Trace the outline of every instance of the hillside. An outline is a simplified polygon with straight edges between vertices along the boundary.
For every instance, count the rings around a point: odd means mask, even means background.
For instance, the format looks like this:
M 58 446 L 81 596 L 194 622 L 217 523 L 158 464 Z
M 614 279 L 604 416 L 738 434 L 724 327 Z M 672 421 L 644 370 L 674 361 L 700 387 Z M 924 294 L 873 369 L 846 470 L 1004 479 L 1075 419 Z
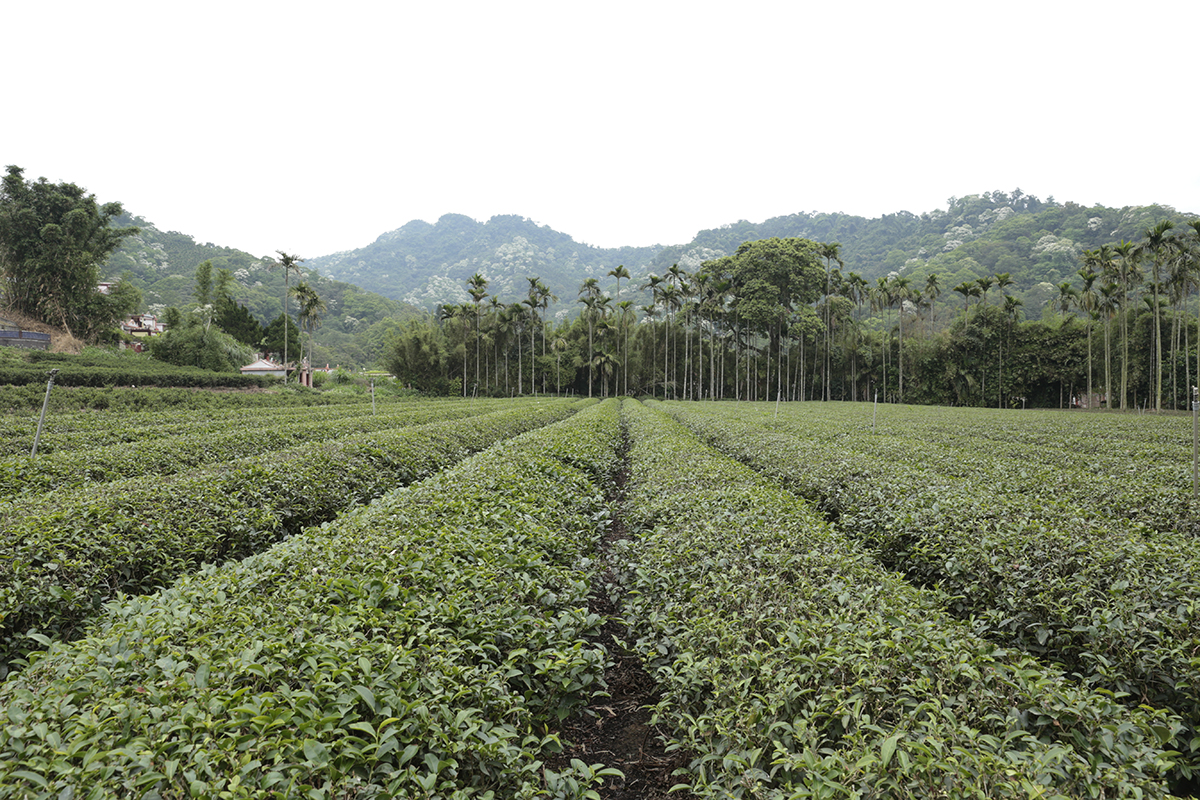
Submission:
M 947 207 L 918 215 L 903 211 L 873 219 L 842 214 L 805 213 L 773 218 L 757 225 L 745 222 L 699 233 L 690 245 L 664 249 L 651 266 L 659 272 L 675 261 L 689 261 L 696 251 L 732 253 L 743 240 L 795 236 L 840 244 L 844 275 L 854 271 L 871 282 L 894 271 L 921 285 L 929 274 L 937 274 L 944 293 L 956 284 L 1007 271 L 1014 282 L 1008 293 L 1022 298 L 1028 316 L 1037 316 L 1059 282 L 1076 282 L 1083 251 L 1124 240 L 1138 241 L 1148 227 L 1163 219 L 1179 221 L 1196 215 L 1182 214 L 1167 206 L 1086 207 L 1072 202 L 1060 203 L 1022 194 L 1019 189 L 1009 193 L 998 191 L 949 199 Z M 943 294 L 943 302 L 954 302 Z
M 192 301 L 196 266 L 209 259 L 215 271 L 228 268 L 236 280 L 234 299 L 265 324 L 278 317 L 282 310 L 284 279 L 272 260 L 255 257 L 246 252 L 209 243 L 198 244 L 189 234 L 161 231 L 143 218 L 126 215 L 119 220 L 119 226 L 137 225 L 139 233 L 126 239 L 101 270 L 107 281 L 126 275 L 143 294 L 144 310 L 157 313 L 170 306 L 184 307 Z M 312 285 L 328 307 L 316 335 L 315 363 L 326 362 L 360 366 L 375 364 L 387 335 L 401 320 L 419 315 L 419 309 L 321 274 L 304 262 L 302 277 Z
M 465 280 L 477 271 L 489 280 L 488 291 L 511 303 L 527 292 L 526 276 L 539 276 L 559 298 L 558 313 L 569 313 L 583 279 L 595 276 L 611 294 L 616 286 L 606 272 L 622 263 L 631 271 L 635 287 L 651 273 L 661 274 L 674 263 L 692 272 L 705 260 L 733 253 L 743 241 L 774 237 L 801 237 L 840 244 L 845 273 L 854 272 L 871 281 L 895 271 L 921 282 L 933 272 L 946 291 L 958 283 L 1006 271 L 1014 280 L 1010 293 L 1021 297 L 1029 314 L 1037 315 L 1058 282 L 1075 280 L 1082 253 L 1101 244 L 1140 239 L 1146 228 L 1164 217 L 1178 221 L 1190 216 L 1166 206 L 1089 207 L 1026 195 L 1018 189 L 948 199 L 947 207 L 918 214 L 902 211 L 872 219 L 840 213 L 803 212 L 752 223 L 745 220 L 697 233 L 691 242 L 668 246 L 606 249 L 580 244 L 567 235 L 518 216 L 496 216 L 482 224 L 460 214 L 446 214 L 435 224 L 414 220 L 362 248 L 311 259 L 306 264 L 328 275 L 430 310 L 443 303 L 469 303 Z
M 675 264 L 693 272 L 706 260 L 731 254 L 745 241 L 774 237 L 801 237 L 840 244 L 845 273 L 855 272 L 869 281 L 897 272 L 919 284 L 936 272 L 943 293 L 937 304 L 948 307 L 958 302 L 953 285 L 1006 271 L 1014 281 L 1008 293 L 1021 297 L 1027 318 L 1037 317 L 1063 281 L 1075 282 L 1082 252 L 1102 244 L 1140 239 L 1146 228 L 1164 217 L 1178 221 L 1191 217 L 1166 206 L 1089 207 L 1026 195 L 1018 189 L 948 199 L 947 207 L 918 214 L 902 211 L 872 219 L 840 213 L 803 212 L 752 223 L 745 220 L 697 233 L 691 242 L 669 246 L 597 248 L 521 216 L 501 215 L 482 223 L 459 214 L 447 214 L 433 224 L 414 219 L 362 248 L 308 259 L 301 266 L 329 307 L 317 335 L 316 361 L 362 365 L 375 364 L 389 335 L 402 320 L 447 303 L 467 303 L 466 279 L 478 271 L 489 281 L 488 292 L 509 303 L 526 297 L 529 277 L 540 277 L 558 299 L 549 312 L 560 318 L 576 314 L 579 285 L 594 276 L 607 293 L 615 293 L 615 281 L 606 274 L 620 264 L 630 269 L 632 289 Z M 160 231 L 144 219 L 127 216 L 120 223 L 140 228 L 105 265 L 104 276 L 114 279 L 126 273 L 142 292 L 148 311 L 189 303 L 196 265 L 210 259 L 216 269 L 230 269 L 238 284 L 236 299 L 263 323 L 276 318 L 282 309 L 283 278 L 270 261 L 211 243 L 199 243 L 184 233 Z
M 631 270 L 647 267 L 661 247 L 601 249 L 573 241 L 572 237 L 517 215 L 494 216 L 484 224 L 459 214 L 446 214 L 433 225 L 417 219 L 378 237 L 373 243 L 359 249 L 311 259 L 307 264 L 334 278 L 352 283 L 385 296 L 430 309 L 444 303 L 469 303 L 465 280 L 477 272 L 489 279 L 489 292 L 511 302 L 521 299 L 528 291 L 527 277 L 538 276 L 561 301 L 575 299 L 579 284 L 587 277 L 601 278 L 610 270 L 623 264 Z

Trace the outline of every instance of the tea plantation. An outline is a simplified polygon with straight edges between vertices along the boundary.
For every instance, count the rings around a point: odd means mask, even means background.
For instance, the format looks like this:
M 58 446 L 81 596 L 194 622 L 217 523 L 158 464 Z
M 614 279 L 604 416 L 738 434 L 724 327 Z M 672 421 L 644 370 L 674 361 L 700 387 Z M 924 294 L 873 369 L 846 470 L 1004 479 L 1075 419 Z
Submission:
M 787 405 L 530 398 L 507 401 L 429 400 L 316 407 L 57 413 L 35 461 L 22 449 L 28 416 L 0 419 L 11 447 L 0 455 L 0 670 L 0 798 L 549 798 L 668 797 L 736 798 L 1161 798 L 1196 794 L 1200 762 L 1200 506 L 1192 496 L 1191 418 L 805 403 Z M 597 634 L 614 622 L 656 688 L 652 716 L 667 747 L 687 764 L 660 787 L 627 787 L 626 766 L 564 736 L 565 722 L 592 715 L 597 736 L 620 731 L 620 715 L 604 702 L 615 655 Z M 619 612 L 615 621 L 593 611 L 599 596 Z

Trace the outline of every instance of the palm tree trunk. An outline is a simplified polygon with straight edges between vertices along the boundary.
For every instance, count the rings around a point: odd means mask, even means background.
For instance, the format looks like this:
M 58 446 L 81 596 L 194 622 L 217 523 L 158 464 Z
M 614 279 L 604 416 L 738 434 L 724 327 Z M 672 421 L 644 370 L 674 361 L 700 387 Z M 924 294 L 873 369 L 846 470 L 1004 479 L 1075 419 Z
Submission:
M 1105 341 L 1105 407 L 1111 411 L 1112 405 L 1111 364 L 1110 332 L 1111 324 L 1111 319 L 1106 310 L 1105 327 L 1104 331 Z
M 1156 264 L 1153 277 L 1154 283 L 1153 291 L 1154 313 L 1155 367 L 1156 381 L 1155 398 L 1155 413 L 1161 412 L 1162 390 L 1162 350 L 1160 316 L 1158 294 L 1158 269 Z
M 1088 409 L 1092 411 L 1093 381 L 1092 332 L 1092 321 L 1090 317 L 1087 324 L 1088 366 L 1087 387 Z
M 1128 310 L 1124 301 L 1121 305 L 1122 351 L 1121 386 L 1121 411 L 1127 411 L 1129 407 L 1128 400 L 1128 369 L 1129 351 L 1128 347 L 1129 343 L 1128 328 Z

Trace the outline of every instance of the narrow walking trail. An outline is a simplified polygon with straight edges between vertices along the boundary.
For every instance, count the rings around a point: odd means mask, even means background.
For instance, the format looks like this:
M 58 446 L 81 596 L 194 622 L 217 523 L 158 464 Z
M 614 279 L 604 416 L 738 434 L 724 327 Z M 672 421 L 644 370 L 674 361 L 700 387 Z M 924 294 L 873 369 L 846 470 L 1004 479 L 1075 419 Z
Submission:
M 592 644 L 603 646 L 608 652 L 611 663 L 605 673 L 609 697 L 599 698 L 582 712 L 565 721 L 559 735 L 571 745 L 549 767 L 555 768 L 576 758 L 589 764 L 601 763 L 620 770 L 625 778 L 610 778 L 599 791 L 602 800 L 690 800 L 694 795 L 683 792 L 668 793 L 671 787 L 686 780 L 674 772 L 688 765 L 690 757 L 687 753 L 667 750 L 664 741 L 667 731 L 651 723 L 652 714 L 649 708 L 660 700 L 656 682 L 642 667 L 636 655 L 622 644 L 628 637 L 628 632 L 606 589 L 617 578 L 610 568 L 601 574 L 589 597 L 589 611 L 606 619 L 601 631 L 591 639 Z M 613 543 L 628 536 L 623 520 L 626 481 L 628 477 L 627 441 L 616 471 L 610 480 L 608 500 L 612 513 L 609 529 L 602 542 L 599 557 L 604 560 Z

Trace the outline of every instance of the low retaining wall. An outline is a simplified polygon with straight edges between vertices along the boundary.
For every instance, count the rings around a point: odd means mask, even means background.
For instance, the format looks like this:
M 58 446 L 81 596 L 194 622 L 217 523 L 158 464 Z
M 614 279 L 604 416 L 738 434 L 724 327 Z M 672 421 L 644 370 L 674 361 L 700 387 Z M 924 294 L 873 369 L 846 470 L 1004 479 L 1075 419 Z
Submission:
M 51 338 L 49 334 L 20 330 L 0 330 L 0 346 L 7 346 L 32 349 L 49 350 Z

